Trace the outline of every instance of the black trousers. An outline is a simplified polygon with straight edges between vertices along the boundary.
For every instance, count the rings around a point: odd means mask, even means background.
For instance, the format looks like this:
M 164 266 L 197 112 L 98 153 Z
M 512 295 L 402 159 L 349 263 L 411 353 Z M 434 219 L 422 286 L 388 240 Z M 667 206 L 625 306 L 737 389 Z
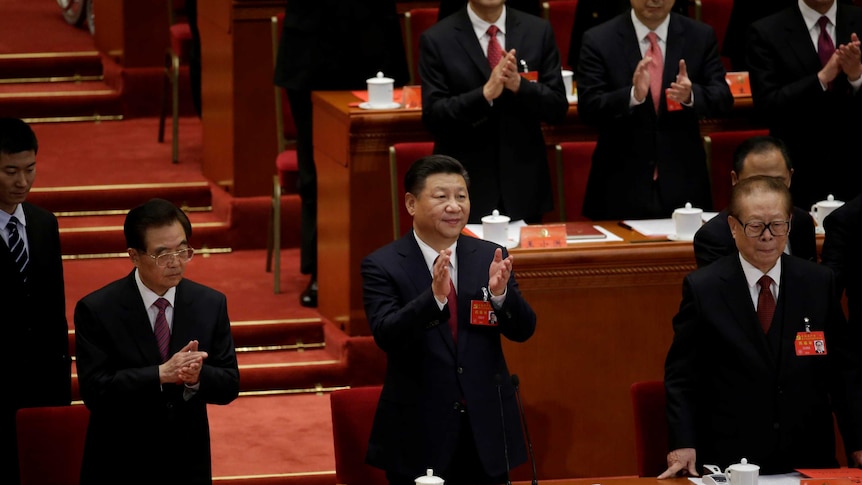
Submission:
M 507 476 L 490 477 L 485 471 L 478 453 L 470 424 L 468 412 L 463 412 L 461 425 L 458 439 L 451 463 L 446 470 L 433 470 L 435 476 L 442 478 L 446 485 L 501 485 L 507 482 Z M 387 477 L 390 485 L 415 485 L 415 479 L 421 475 L 425 475 L 425 470 L 419 470 L 415 477 L 408 477 L 387 471 Z
M 311 91 L 287 89 L 288 99 L 297 130 L 297 139 L 296 144 L 299 176 L 298 185 L 298 190 L 301 200 L 301 234 L 300 257 L 300 272 L 316 278 L 317 272 L 317 194 L 316 171 L 313 151 L 312 112 Z

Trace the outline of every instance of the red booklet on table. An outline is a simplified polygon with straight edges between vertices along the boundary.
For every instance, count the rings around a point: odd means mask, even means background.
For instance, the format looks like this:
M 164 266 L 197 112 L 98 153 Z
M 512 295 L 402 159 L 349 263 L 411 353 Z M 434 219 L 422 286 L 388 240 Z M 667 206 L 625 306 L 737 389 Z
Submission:
M 566 222 L 566 236 L 567 240 L 594 239 L 603 239 L 607 237 L 604 233 L 595 228 L 593 222 Z

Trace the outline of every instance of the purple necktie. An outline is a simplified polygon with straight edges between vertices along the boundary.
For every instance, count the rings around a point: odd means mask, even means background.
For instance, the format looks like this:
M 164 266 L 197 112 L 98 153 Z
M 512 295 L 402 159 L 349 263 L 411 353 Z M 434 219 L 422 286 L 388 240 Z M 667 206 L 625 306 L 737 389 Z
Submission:
M 168 360 L 170 337 L 170 331 L 166 317 L 165 310 L 170 304 L 165 298 L 159 298 L 154 303 L 158 310 L 154 326 L 154 333 L 156 337 L 163 363 Z
M 835 49 L 833 41 L 828 32 L 829 19 L 825 16 L 821 16 L 818 21 L 820 32 L 817 45 L 818 53 L 822 66 L 825 66 L 834 53 Z

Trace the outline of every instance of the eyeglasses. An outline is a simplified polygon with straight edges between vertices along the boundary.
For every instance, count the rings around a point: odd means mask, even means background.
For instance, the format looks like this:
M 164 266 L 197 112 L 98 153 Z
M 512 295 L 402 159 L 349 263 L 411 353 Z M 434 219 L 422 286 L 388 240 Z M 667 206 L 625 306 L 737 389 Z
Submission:
M 185 263 L 191 260 L 194 254 L 194 249 L 190 247 L 172 252 L 164 253 L 157 255 L 148 254 L 146 255 L 153 259 L 158 267 L 163 268 L 167 266 L 170 262 L 177 261 Z
M 753 238 L 760 237 L 766 232 L 767 228 L 773 236 L 779 237 L 788 235 L 791 225 L 791 221 L 787 220 L 783 220 L 773 221 L 766 223 L 759 221 L 753 221 L 748 223 L 744 223 L 738 218 L 734 216 L 743 226 L 745 236 Z

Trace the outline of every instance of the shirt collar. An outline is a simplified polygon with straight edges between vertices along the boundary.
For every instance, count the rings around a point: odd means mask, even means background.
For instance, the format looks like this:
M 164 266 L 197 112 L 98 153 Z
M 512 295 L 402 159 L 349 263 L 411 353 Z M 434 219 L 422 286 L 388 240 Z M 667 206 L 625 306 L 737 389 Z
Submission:
M 829 9 L 825 14 L 821 14 L 805 4 L 803 0 L 798 0 L 798 6 L 809 31 L 815 27 L 820 17 L 825 15 L 833 26 L 836 26 L 837 6 L 837 1 L 833 3 Z
M 418 244 L 430 273 L 433 273 L 432 269 L 435 261 L 439 254 L 440 253 L 419 238 L 415 231 L 413 233 L 414 237 Z M 457 240 L 447 249 L 451 249 L 450 262 L 453 268 L 457 269 Z
M 651 30 L 638 19 L 633 8 L 630 13 L 635 30 L 638 41 L 643 41 Z M 662 41 L 667 43 L 667 35 L 669 23 L 671 17 L 670 13 L 654 31 L 661 42 Z
M 158 295 L 144 285 L 140 277 L 139 272 L 136 267 L 135 272 L 135 280 L 140 294 L 143 300 L 145 308 L 149 308 L 158 298 L 165 298 L 170 303 L 171 307 L 174 307 L 176 288 L 175 286 L 168 289 L 164 296 Z
M 765 274 L 769 276 L 776 285 L 780 282 L 781 272 L 781 257 L 779 257 L 775 264 L 768 272 L 764 273 L 759 269 L 755 267 L 750 263 L 739 253 L 739 257 L 749 288 L 754 288 L 757 284 L 760 278 Z
M 26 219 L 24 213 L 22 204 L 19 203 L 13 213 L 9 214 L 4 211 L 0 210 L 0 228 L 4 229 L 10 220 L 13 216 L 17 218 L 20 224 L 26 228 Z
M 481 38 L 484 35 L 486 35 L 488 29 L 492 24 L 480 18 L 472 9 L 468 2 L 467 13 L 475 32 L 476 32 L 477 38 Z M 507 8 L 504 6 L 503 10 L 499 18 L 493 24 L 497 26 L 499 31 L 506 35 L 506 26 Z

